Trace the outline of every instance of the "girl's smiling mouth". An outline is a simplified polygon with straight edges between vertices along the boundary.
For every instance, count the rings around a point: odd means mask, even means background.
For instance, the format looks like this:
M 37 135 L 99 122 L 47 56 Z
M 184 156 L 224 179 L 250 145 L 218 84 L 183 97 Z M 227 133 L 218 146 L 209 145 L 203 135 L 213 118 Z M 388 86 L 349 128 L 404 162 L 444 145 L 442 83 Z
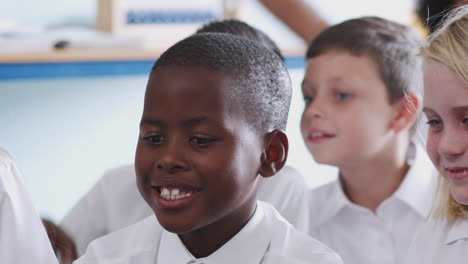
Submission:
M 460 181 L 465 179 L 468 178 L 468 167 L 449 167 L 444 169 L 448 178 L 453 181 Z

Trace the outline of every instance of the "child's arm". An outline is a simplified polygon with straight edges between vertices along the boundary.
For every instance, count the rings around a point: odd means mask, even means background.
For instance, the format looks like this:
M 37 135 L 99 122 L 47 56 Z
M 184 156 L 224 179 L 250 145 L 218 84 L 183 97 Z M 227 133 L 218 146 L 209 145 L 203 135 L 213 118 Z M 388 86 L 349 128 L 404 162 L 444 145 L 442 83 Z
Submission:
M 328 23 L 323 19 L 317 11 L 303 0 L 260 0 L 261 3 L 302 38 L 305 42 L 309 43 L 323 30 L 328 27 Z
M 60 263 L 66 264 L 70 264 L 78 258 L 78 254 L 74 240 L 61 228 L 51 221 L 44 218 L 42 221 L 45 228 L 50 241 L 54 250 L 58 257 L 61 261 Z

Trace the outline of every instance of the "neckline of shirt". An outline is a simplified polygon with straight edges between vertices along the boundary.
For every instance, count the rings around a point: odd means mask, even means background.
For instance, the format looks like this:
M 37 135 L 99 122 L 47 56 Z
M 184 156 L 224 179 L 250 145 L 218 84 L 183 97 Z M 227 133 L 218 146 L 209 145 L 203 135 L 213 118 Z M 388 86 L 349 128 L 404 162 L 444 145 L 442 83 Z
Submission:
M 163 229 L 157 260 L 157 263 L 171 263 L 178 264 L 197 263 L 210 264 L 221 263 L 225 264 L 252 263 L 260 263 L 268 248 L 271 240 L 271 231 L 265 218 L 264 208 L 263 210 L 261 203 L 257 203 L 256 211 L 247 224 L 232 238 L 216 251 L 209 256 L 197 259 L 192 255 L 179 238 L 177 234 L 171 233 Z
M 435 169 L 423 149 L 416 143 L 412 143 L 408 151 L 407 160 L 410 167 L 402 182 L 396 191 L 391 196 L 381 203 L 377 209 L 377 217 L 385 205 L 396 199 L 400 201 L 416 212 L 423 220 L 427 217 L 431 209 L 432 204 L 431 201 L 435 198 L 435 193 L 437 177 L 435 175 Z M 324 209 L 318 220 L 317 224 L 320 225 L 335 217 L 345 208 L 349 208 L 354 211 L 371 212 L 369 209 L 355 204 L 351 202 L 344 192 L 343 187 L 338 177 L 337 179 L 329 183 L 330 187 L 329 193 L 327 193 L 327 197 L 331 197 L 330 201 Z
M 447 245 L 451 244 L 459 240 L 465 239 L 468 240 L 468 219 L 462 218 L 460 218 L 453 221 L 451 221 L 447 222 L 449 230 L 446 238 L 444 242 Z

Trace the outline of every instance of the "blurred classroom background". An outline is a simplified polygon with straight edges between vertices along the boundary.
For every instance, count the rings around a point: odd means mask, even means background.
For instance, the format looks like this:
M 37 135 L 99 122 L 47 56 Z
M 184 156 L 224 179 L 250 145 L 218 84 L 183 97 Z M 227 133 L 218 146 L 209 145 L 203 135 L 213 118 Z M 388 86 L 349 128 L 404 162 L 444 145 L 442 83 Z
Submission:
M 256 0 L 203 0 L 198 1 L 178 0 L 167 1 L 161 0 L 66 0 L 17 0 L 2 2 L 0 13 L 0 146 L 10 152 L 17 161 L 33 200 L 41 215 L 58 221 L 75 202 L 85 193 L 106 170 L 133 162 L 145 87 L 150 68 L 159 54 L 172 43 L 192 32 L 208 20 L 234 14 L 240 19 L 262 30 L 274 39 L 286 55 L 286 63 L 290 72 L 294 89 L 287 132 L 290 140 L 290 150 L 288 164 L 300 172 L 312 188 L 336 177 L 336 168 L 316 164 L 304 146 L 299 129 L 300 116 L 304 107 L 300 87 L 304 71 L 304 42 L 271 14 Z M 344 19 L 362 15 L 382 15 L 409 24 L 413 6 L 412 0 L 387 1 L 383 0 L 327 0 L 317 1 L 309 0 L 330 22 L 338 22 Z M 140 13 L 134 13 L 146 9 L 157 9 L 155 20 L 139 25 L 130 24 L 131 19 L 139 19 Z M 107 28 L 114 33 L 105 33 L 96 30 L 96 22 L 100 19 L 100 28 Z M 177 15 L 176 19 L 167 18 L 167 9 Z M 120 13 L 112 13 L 109 4 Z M 98 3 L 107 8 L 97 9 Z

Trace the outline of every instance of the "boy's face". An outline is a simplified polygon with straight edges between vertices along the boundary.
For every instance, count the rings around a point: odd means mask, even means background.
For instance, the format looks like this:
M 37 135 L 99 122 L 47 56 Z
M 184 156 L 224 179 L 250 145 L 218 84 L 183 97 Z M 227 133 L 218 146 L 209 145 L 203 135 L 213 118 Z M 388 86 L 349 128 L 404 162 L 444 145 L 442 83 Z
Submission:
M 377 64 L 368 56 L 354 56 L 347 52 L 337 51 L 331 51 L 307 60 L 306 72 L 302 85 L 302 90 L 306 105 L 301 120 L 301 131 L 307 147 L 317 162 L 341 167 L 352 166 L 361 160 L 369 160 L 375 158 L 385 145 L 390 134 L 390 123 L 396 112 L 395 108 L 389 102 L 386 86 L 379 76 Z
M 423 111 L 427 118 L 429 127 L 427 142 L 427 151 L 432 161 L 442 176 L 448 181 L 452 195 L 457 202 L 468 205 L 468 85 L 460 77 L 445 66 L 435 61 L 428 60 L 424 73 L 424 106 Z
M 135 165 L 138 187 L 145 200 L 152 208 L 162 226 L 169 231 L 180 234 L 203 228 L 215 223 L 224 224 L 224 229 L 228 230 L 230 225 L 235 226 L 237 222 L 246 221 L 254 211 L 255 201 L 256 178 L 260 168 L 263 140 L 246 122 L 239 105 L 234 103 L 226 91 L 235 88 L 225 74 L 198 67 L 166 66 L 151 76 L 148 83 L 136 154 Z

